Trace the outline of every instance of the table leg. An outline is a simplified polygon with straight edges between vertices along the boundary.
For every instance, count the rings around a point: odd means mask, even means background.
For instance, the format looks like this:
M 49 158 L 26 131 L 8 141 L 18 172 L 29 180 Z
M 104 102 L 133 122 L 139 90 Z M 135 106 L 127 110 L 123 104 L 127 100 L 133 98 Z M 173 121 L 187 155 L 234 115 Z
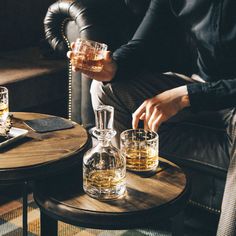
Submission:
M 183 236 L 184 234 L 184 212 L 182 211 L 172 218 L 172 236 Z
M 57 236 L 58 232 L 58 224 L 57 220 L 55 220 L 42 212 L 41 210 L 40 213 L 40 222 L 41 228 L 40 226 L 41 232 L 40 236 Z
M 23 226 L 23 236 L 27 236 L 28 234 L 28 230 L 27 219 L 28 221 L 27 217 L 28 218 L 27 214 L 28 202 L 28 182 L 24 182 L 23 187 L 23 196 L 22 194 L 23 202 L 23 218 L 22 216 L 23 222 L 22 220 Z

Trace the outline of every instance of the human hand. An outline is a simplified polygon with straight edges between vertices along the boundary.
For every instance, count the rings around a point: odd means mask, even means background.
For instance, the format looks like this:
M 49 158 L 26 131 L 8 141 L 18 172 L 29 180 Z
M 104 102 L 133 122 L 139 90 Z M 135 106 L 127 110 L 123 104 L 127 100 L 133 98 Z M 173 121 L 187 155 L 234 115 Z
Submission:
M 108 82 L 112 80 L 112 79 L 115 75 L 117 69 L 117 65 L 115 61 L 112 59 L 110 51 L 106 51 L 105 54 L 104 58 L 102 61 L 103 65 L 103 69 L 99 72 L 94 72 L 77 68 L 76 67 L 72 65 L 72 70 L 75 71 L 79 71 L 87 75 L 89 78 L 94 79 L 100 81 Z M 67 57 L 71 60 L 73 57 L 73 51 L 68 51 L 67 53 Z M 75 43 L 72 43 L 71 46 L 72 50 L 75 47 Z
M 164 92 L 144 101 L 141 105 L 133 114 L 132 125 L 134 129 L 138 128 L 138 124 L 139 120 L 144 120 L 144 129 L 149 129 L 153 131 L 157 131 L 160 125 L 171 117 L 178 113 L 181 110 L 186 107 L 190 106 L 187 88 L 187 86 L 181 86 Z

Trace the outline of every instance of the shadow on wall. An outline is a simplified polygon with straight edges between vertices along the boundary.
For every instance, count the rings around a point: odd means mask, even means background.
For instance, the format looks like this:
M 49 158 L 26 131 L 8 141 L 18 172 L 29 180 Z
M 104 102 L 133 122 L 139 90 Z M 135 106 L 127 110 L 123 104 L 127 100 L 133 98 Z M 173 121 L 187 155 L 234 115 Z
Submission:
M 43 20 L 48 8 L 56 0 L 10 0 L 1 0 L 0 15 L 0 51 L 4 51 L 14 49 L 22 48 L 35 45 L 44 37 L 43 24 Z
M 57 0 L 0 0 L 0 86 L 5 86 L 9 89 L 10 111 L 31 111 L 63 116 L 67 116 L 67 99 L 68 95 L 67 84 L 67 76 L 68 72 L 66 66 L 66 59 L 60 60 L 53 54 L 53 50 L 50 48 L 45 39 L 43 21 L 49 6 Z

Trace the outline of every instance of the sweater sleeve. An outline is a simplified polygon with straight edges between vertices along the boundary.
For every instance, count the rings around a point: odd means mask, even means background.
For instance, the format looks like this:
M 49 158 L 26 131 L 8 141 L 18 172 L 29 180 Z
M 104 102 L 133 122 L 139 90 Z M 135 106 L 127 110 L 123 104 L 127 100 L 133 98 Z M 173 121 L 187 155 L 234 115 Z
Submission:
M 166 65 L 165 57 L 167 61 L 170 57 L 166 54 L 164 49 L 168 48 L 169 44 L 167 38 L 168 33 L 172 27 L 170 23 L 174 16 L 171 11 L 169 1 L 163 0 L 152 0 L 144 18 L 133 37 L 128 43 L 122 46 L 116 50 L 113 54 L 113 58 L 116 62 L 118 66 L 118 69 L 114 80 L 119 79 L 129 79 L 133 77 L 133 75 L 137 74 L 149 67 L 154 63 L 157 70 L 157 68 L 161 71 L 164 70 L 163 66 Z
M 198 83 L 188 84 L 187 86 L 189 97 L 191 107 L 193 111 L 216 110 L 224 109 L 229 108 L 236 107 L 236 78 L 234 79 L 224 80 L 220 80 L 216 82 Z

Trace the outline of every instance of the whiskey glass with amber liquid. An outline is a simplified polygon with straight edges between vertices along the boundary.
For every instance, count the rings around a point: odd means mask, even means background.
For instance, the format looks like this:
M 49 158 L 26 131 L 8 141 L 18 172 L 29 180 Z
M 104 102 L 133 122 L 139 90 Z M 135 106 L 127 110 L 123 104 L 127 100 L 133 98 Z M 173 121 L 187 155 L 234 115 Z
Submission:
M 9 131 L 10 126 L 9 115 L 8 95 L 8 89 L 5 87 L 1 87 L 0 85 L 0 136 L 6 136 L 8 131 Z
M 129 129 L 131 130 L 126 130 L 121 133 L 120 138 L 120 142 L 121 154 L 126 160 L 126 165 L 127 169 L 132 171 L 139 172 L 151 172 L 156 170 L 158 166 L 159 162 L 159 137 L 157 133 L 152 131 L 141 129 Z
M 86 152 L 83 158 L 83 188 L 86 193 L 90 196 L 97 199 L 102 200 L 111 200 L 120 198 L 125 195 L 126 189 L 126 161 L 124 157 L 120 155 L 120 151 L 111 144 L 111 139 L 115 136 L 116 132 L 113 128 L 114 108 L 110 106 L 99 106 L 95 111 L 96 124 L 96 128 L 93 132 L 93 134 L 98 140 L 98 144 L 94 147 Z
M 75 46 L 73 50 L 73 55 L 71 59 L 71 64 L 76 67 L 76 68 L 93 72 L 99 72 L 103 69 L 103 64 L 104 54 L 107 49 L 107 45 L 103 43 L 95 42 L 95 41 L 78 38 L 75 43 Z

